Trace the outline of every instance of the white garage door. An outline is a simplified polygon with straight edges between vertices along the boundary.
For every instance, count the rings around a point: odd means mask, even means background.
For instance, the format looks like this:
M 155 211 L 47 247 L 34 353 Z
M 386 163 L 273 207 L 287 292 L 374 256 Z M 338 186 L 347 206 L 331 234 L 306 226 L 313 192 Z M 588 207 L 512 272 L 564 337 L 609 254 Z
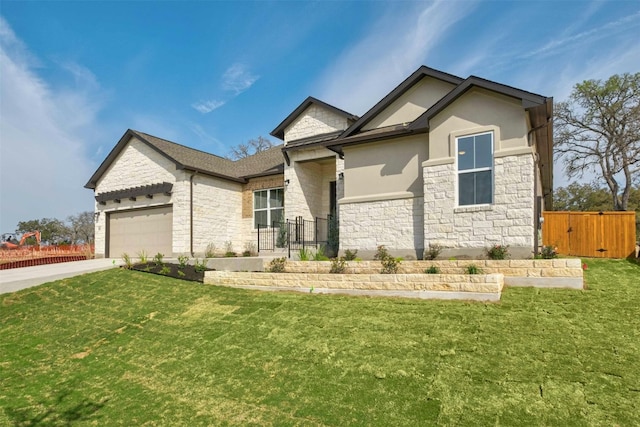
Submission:
M 135 258 L 143 249 L 150 258 L 159 252 L 168 257 L 172 256 L 172 206 L 153 208 L 111 213 L 109 217 L 108 246 L 107 257 L 118 258 L 125 253 Z

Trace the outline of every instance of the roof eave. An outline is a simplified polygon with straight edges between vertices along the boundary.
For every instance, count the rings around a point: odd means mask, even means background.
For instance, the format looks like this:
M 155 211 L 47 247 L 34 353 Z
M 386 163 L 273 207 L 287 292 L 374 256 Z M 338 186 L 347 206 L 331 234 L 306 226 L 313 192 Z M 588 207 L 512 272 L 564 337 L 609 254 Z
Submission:
M 381 111 L 399 98 L 419 81 L 426 77 L 432 77 L 458 86 L 464 79 L 426 66 L 422 66 L 413 73 L 397 86 L 387 95 L 369 110 L 364 115 L 348 128 L 345 131 L 345 136 L 349 136 L 358 131 L 367 123 Z

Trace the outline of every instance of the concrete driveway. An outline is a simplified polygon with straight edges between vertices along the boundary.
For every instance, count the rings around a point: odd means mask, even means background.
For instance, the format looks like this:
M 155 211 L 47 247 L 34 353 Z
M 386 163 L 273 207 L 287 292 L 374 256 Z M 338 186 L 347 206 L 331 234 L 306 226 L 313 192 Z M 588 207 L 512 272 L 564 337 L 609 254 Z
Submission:
M 87 273 L 97 271 L 118 267 L 122 264 L 122 260 L 118 259 L 103 259 L 98 259 L 78 261 L 19 268 L 0 270 L 0 294 L 14 292 L 23 289 L 49 282 Z

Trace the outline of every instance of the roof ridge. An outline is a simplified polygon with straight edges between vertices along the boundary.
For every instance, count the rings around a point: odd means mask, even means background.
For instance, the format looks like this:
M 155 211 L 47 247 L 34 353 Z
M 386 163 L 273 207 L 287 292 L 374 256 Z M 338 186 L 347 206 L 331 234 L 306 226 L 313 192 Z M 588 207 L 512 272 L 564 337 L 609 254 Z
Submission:
M 199 152 L 211 156 L 227 161 L 234 163 L 234 161 L 225 157 L 205 151 L 191 147 L 172 141 L 143 132 L 132 129 L 130 130 L 138 135 L 142 135 L 160 140 L 189 150 Z

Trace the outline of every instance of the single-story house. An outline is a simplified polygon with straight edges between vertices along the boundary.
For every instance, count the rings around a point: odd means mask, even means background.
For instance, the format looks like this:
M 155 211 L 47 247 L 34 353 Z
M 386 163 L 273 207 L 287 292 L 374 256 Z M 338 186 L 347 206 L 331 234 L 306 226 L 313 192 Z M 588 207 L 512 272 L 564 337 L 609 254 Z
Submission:
M 421 259 L 425 250 L 434 245 L 443 247 L 442 256 L 477 256 L 493 244 L 509 245 L 513 256 L 531 257 L 537 249 L 541 212 L 551 207 L 552 173 L 552 118 L 553 99 L 474 76 L 464 79 L 423 65 L 360 117 L 309 96 L 270 133 L 284 143 L 236 162 L 129 129 L 85 185 L 96 193 L 96 256 L 118 257 L 125 252 L 134 257 L 141 249 L 151 255 L 161 251 L 165 256 L 202 255 L 211 244 L 221 250 L 229 243 L 240 253 L 246 245 L 257 245 L 259 227 L 275 227 L 285 219 L 313 220 L 330 216 L 338 221 L 340 250 L 357 249 L 364 258 L 373 254 L 378 245 L 385 245 L 393 255 Z

